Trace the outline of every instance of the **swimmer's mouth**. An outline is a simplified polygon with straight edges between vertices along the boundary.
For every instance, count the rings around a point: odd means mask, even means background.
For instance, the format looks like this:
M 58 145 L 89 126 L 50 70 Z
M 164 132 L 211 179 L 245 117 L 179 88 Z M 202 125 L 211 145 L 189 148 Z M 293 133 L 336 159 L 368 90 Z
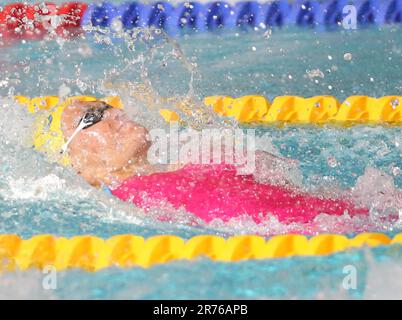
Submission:
M 82 130 L 87 129 L 99 122 L 103 120 L 105 111 L 112 108 L 113 107 L 107 104 L 105 104 L 101 107 L 97 108 L 92 107 L 87 111 L 84 114 L 75 130 L 68 140 L 62 147 L 61 151 L 59 152 L 62 154 L 66 152 L 68 146 L 76 135 Z

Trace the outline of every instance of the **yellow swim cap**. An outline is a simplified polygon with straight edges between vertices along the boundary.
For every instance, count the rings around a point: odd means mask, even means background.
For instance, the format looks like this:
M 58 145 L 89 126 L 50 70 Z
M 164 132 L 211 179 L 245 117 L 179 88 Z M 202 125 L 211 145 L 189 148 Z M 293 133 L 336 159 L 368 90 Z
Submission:
M 56 161 L 65 166 L 72 164 L 67 153 L 60 153 L 65 142 L 65 141 L 61 127 L 61 118 L 64 108 L 76 100 L 81 101 L 102 101 L 112 106 L 112 107 L 122 109 L 123 105 L 119 97 L 115 96 L 106 97 L 101 99 L 91 96 L 76 96 L 70 97 L 61 102 L 59 98 L 55 96 L 37 97 L 32 99 L 22 96 L 16 96 L 16 100 L 20 103 L 27 106 L 28 111 L 32 113 L 42 110 L 49 110 L 49 112 L 44 112 L 35 119 L 33 139 L 32 143 L 36 150 L 46 153 L 50 159 Z

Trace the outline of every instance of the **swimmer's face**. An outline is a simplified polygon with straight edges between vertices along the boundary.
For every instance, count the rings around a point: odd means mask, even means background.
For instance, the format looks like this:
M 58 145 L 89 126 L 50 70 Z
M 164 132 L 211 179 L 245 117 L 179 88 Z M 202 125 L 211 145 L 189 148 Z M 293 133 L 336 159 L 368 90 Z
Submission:
M 146 154 L 150 144 L 147 138 L 148 131 L 142 126 L 129 119 L 123 110 L 113 108 L 109 108 L 104 111 L 100 121 L 78 132 L 69 144 L 67 149 L 73 165 L 79 172 L 84 173 L 85 169 L 103 168 L 107 171 L 119 170 L 129 165 L 135 164 L 146 159 Z M 89 102 L 75 101 L 64 109 L 61 120 L 64 137 L 67 140 L 71 137 L 83 117 L 91 111 L 105 109 L 105 104 L 102 102 Z

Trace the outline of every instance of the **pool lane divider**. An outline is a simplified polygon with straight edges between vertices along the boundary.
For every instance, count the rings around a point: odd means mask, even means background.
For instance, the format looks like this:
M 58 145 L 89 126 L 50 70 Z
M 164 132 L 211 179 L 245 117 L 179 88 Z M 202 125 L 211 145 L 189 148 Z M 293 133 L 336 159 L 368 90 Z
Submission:
M 212 235 L 201 235 L 185 240 L 177 236 L 169 235 L 156 236 L 145 239 L 140 236 L 126 234 L 114 236 L 108 239 L 104 239 L 90 235 L 76 236 L 71 238 L 57 237 L 50 235 L 38 235 L 26 240 L 14 234 L 6 234 L 0 235 L 0 270 L 5 271 L 35 269 L 41 269 L 50 266 L 59 271 L 69 269 L 83 269 L 87 271 L 96 271 L 110 267 L 128 268 L 133 267 L 148 267 L 173 261 L 186 260 L 196 260 L 204 257 L 214 261 L 229 262 L 278 258 L 284 258 L 298 256 L 321 256 L 358 248 L 383 246 L 402 245 L 402 233 L 391 238 L 384 234 L 378 233 L 362 233 L 352 238 L 341 235 L 331 234 L 325 234 L 314 236 L 310 238 L 300 235 L 279 235 L 266 239 L 260 236 L 250 235 L 235 236 L 227 239 Z
M 244 97 L 235 98 L 228 96 L 209 96 L 204 99 L 205 106 L 211 108 L 218 114 L 222 116 L 236 119 L 240 123 L 247 124 L 270 125 L 293 124 L 348 126 L 359 124 L 368 125 L 393 125 L 400 126 L 402 122 L 402 96 L 387 96 L 376 98 L 365 96 L 351 96 L 341 103 L 334 96 L 317 96 L 306 98 L 295 96 L 278 96 L 271 103 L 266 97 L 255 95 L 242 96 Z M 50 110 L 63 102 L 56 96 L 29 97 L 23 96 L 15 96 L 16 100 L 27 108 L 29 112 L 35 112 L 43 109 Z M 160 109 L 159 113 L 167 122 L 180 121 L 180 115 L 172 109 Z M 103 100 L 123 108 L 122 100 L 117 96 L 103 98 Z M 96 100 L 95 96 L 75 96 L 68 99 L 83 99 L 87 101 Z
M 67 2 L 59 5 L 49 2 L 32 4 L 16 3 L 6 4 L 0 14 L 0 24 L 4 38 L 40 39 L 50 30 L 55 30 L 59 36 L 68 36 L 78 35 L 77 29 L 87 26 L 129 30 L 138 27 L 155 27 L 163 30 L 172 35 L 188 31 L 195 32 L 214 31 L 220 29 L 248 29 L 255 30 L 292 25 L 306 27 L 313 27 L 322 26 L 330 28 L 342 25 L 344 18 L 350 16 L 351 12 L 350 7 L 344 11 L 345 6 L 353 4 L 356 15 L 356 22 L 358 26 L 365 25 L 401 24 L 402 6 L 402 0 L 277 0 L 264 2 L 252 1 L 240 1 L 234 4 L 230 4 L 224 1 L 213 1 L 205 3 L 193 1 L 179 3 L 174 6 L 166 1 L 160 1 L 147 4 L 139 2 L 126 2 L 122 4 L 115 4 L 107 1 L 93 3 Z
M 242 123 L 251 123 L 255 122 L 263 124 L 285 123 L 304 124 L 339 124 L 343 125 L 360 124 L 383 124 L 385 123 L 402 124 L 402 115 L 401 96 L 385 96 L 380 98 L 376 98 L 365 96 L 351 96 L 341 103 L 334 96 L 317 96 L 306 98 L 295 96 L 278 96 L 271 102 L 267 99 L 261 96 L 245 96 L 238 98 L 234 98 L 226 96 L 212 96 L 204 99 L 205 104 L 211 106 L 215 112 L 221 115 L 234 118 Z

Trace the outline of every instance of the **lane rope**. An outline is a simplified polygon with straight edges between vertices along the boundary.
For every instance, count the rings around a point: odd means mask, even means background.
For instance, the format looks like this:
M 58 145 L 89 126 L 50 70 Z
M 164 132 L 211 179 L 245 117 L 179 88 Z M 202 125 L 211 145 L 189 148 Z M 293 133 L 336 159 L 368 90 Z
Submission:
M 250 95 L 237 98 L 226 96 L 209 96 L 204 99 L 204 104 L 222 116 L 231 117 L 242 123 L 256 123 L 262 125 L 280 124 L 284 123 L 293 124 L 317 124 L 342 125 L 346 126 L 359 124 L 374 125 L 388 124 L 397 125 L 402 125 L 402 96 L 388 96 L 377 98 L 365 96 L 351 96 L 341 103 L 333 96 L 318 96 L 306 98 L 295 96 L 278 96 L 271 102 L 263 96 Z M 52 109 L 63 102 L 56 96 L 47 96 L 30 98 L 25 96 L 15 96 L 16 100 L 27 108 L 29 112 Z M 160 108 L 159 113 L 167 122 L 180 120 L 179 114 L 172 110 Z M 120 97 L 115 96 L 106 98 L 110 103 L 122 106 Z M 94 96 L 76 96 L 67 99 L 83 99 L 96 100 Z
M 81 27 L 90 26 L 128 30 L 138 27 L 155 27 L 163 30 L 172 35 L 188 31 L 202 32 L 223 29 L 238 29 L 263 30 L 270 27 L 278 27 L 294 25 L 308 27 L 322 27 L 331 29 L 344 23 L 344 19 L 351 13 L 351 4 L 356 14 L 356 22 L 359 26 L 370 25 L 399 24 L 402 20 L 402 0 L 326 0 L 322 1 L 314 0 L 278 0 L 269 2 L 241 1 L 232 5 L 223 1 L 216 1 L 205 3 L 192 1 L 179 3 L 174 6 L 165 1 L 161 1 L 148 4 L 137 2 L 129 2 L 117 5 L 110 2 L 92 3 L 69 2 L 58 5 L 50 2 L 34 4 L 14 3 L 5 5 L 0 12 L 0 28 L 4 39 L 41 39 L 50 31 L 54 31 L 60 36 L 69 37 L 79 35 Z

